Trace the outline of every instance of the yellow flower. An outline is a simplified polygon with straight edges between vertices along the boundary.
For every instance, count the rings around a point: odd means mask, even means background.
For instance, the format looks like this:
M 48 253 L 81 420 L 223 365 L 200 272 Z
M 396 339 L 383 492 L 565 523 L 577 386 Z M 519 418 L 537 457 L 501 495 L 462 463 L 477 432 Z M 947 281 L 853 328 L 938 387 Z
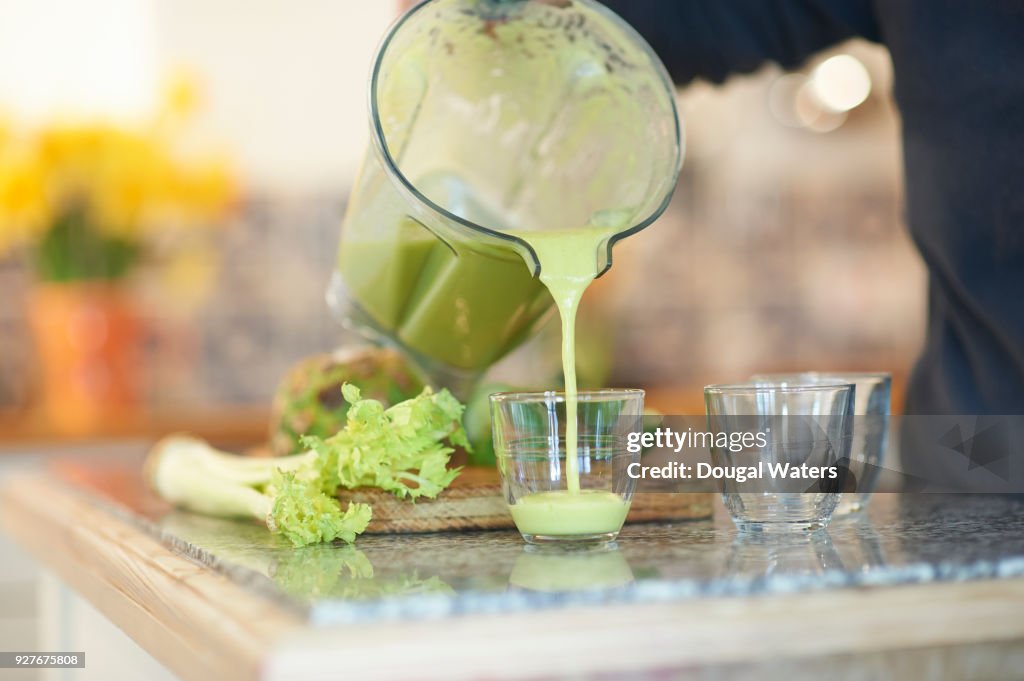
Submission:
M 227 162 L 222 159 L 211 159 L 187 172 L 180 173 L 175 188 L 177 193 L 176 197 L 182 206 L 186 207 L 186 214 L 191 223 L 207 223 L 223 215 L 234 201 L 237 191 Z
M 189 117 L 199 108 L 202 99 L 199 79 L 193 71 L 184 67 L 178 67 L 168 78 L 164 88 L 162 108 L 162 113 L 175 117 L 184 119 Z
M 128 238 L 137 238 L 141 226 L 149 219 L 149 214 L 162 199 L 162 178 L 166 174 L 163 168 L 168 162 L 162 150 L 148 139 L 138 134 L 118 132 L 108 138 L 103 148 L 101 157 L 93 175 L 88 198 L 90 216 L 96 227 L 106 234 Z
M 0 148 L 0 254 L 7 252 L 12 246 L 30 239 L 42 231 L 50 220 L 50 213 L 45 190 L 45 174 L 35 159 L 22 153 L 8 144 Z
M 33 132 L 17 130 L 0 117 L 0 255 L 16 242 L 35 241 L 57 223 L 56 218 L 70 210 L 83 211 L 91 233 L 140 243 L 153 232 L 174 227 L 213 226 L 228 213 L 237 193 L 232 170 L 223 158 L 184 157 L 179 153 L 184 121 L 197 108 L 201 96 L 194 74 L 181 69 L 170 77 L 162 106 L 148 123 L 134 129 L 100 121 L 61 120 Z

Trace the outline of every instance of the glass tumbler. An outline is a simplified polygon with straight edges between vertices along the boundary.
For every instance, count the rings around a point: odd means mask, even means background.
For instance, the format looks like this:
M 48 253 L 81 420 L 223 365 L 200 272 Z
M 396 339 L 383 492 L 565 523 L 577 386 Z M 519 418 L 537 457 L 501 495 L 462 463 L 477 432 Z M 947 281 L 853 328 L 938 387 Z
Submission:
M 630 453 L 627 443 L 628 434 L 641 430 L 644 390 L 598 390 L 578 393 L 576 425 L 578 434 L 575 453 L 567 451 L 565 395 L 561 392 L 501 393 L 491 395 L 492 427 L 496 457 L 506 501 L 517 528 L 528 543 L 539 544 L 562 542 L 600 543 L 615 540 L 624 522 L 637 481 L 628 475 L 629 464 L 640 461 L 640 452 Z M 572 469 L 565 464 L 573 455 L 577 465 Z
M 757 374 L 751 377 L 751 381 L 791 385 L 853 383 L 856 388 L 854 413 L 855 420 L 849 468 L 851 477 L 835 513 L 841 515 L 858 512 L 866 507 L 877 484 L 886 451 L 889 420 L 891 408 L 891 374 L 884 372 L 803 372 L 791 374 Z
M 710 447 L 713 466 L 722 489 L 724 503 L 739 530 L 752 532 L 811 531 L 826 527 L 839 501 L 852 441 L 855 386 L 851 384 L 793 386 L 786 384 L 750 383 L 735 385 L 715 385 L 704 388 L 708 429 L 714 438 Z

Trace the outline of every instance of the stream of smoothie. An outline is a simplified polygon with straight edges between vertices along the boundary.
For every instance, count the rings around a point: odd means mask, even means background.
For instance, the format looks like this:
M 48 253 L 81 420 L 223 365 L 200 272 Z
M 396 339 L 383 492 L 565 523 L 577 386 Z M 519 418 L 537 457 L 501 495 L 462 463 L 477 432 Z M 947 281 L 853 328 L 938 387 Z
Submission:
M 562 336 L 561 350 L 565 387 L 565 468 L 566 490 L 537 493 L 525 496 L 510 508 L 514 521 L 521 532 L 534 535 L 555 536 L 603 534 L 620 530 L 629 507 L 614 493 L 598 490 L 580 490 L 578 442 L 578 397 L 575 355 L 575 321 L 581 297 L 598 274 L 597 253 L 609 236 L 608 230 L 588 228 L 568 231 L 534 232 L 520 234 L 534 250 L 540 264 L 540 280 L 549 289 L 559 312 Z

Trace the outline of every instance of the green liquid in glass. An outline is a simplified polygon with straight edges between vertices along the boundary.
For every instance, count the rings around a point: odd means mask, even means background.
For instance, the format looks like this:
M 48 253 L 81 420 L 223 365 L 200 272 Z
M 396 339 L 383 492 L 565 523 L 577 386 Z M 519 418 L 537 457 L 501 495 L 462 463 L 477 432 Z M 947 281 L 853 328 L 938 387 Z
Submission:
M 535 493 L 523 497 L 509 508 L 517 528 L 524 534 L 543 536 L 599 535 L 618 532 L 623 525 L 629 506 L 617 495 L 611 492 L 595 490 L 583 490 L 578 492 L 556 491 Z
M 572 231 L 531 232 L 520 235 L 534 248 L 541 266 L 540 278 L 550 292 L 559 311 L 562 328 L 562 360 L 565 379 L 566 430 L 565 441 L 565 456 L 566 490 L 535 493 L 521 498 L 510 509 L 517 528 L 525 534 L 549 536 L 596 535 L 619 532 L 630 506 L 612 492 L 593 490 L 581 490 L 578 451 L 578 397 L 575 360 L 575 320 L 580 301 L 585 291 L 598 274 L 598 249 L 603 248 L 610 234 L 608 228 L 586 228 Z

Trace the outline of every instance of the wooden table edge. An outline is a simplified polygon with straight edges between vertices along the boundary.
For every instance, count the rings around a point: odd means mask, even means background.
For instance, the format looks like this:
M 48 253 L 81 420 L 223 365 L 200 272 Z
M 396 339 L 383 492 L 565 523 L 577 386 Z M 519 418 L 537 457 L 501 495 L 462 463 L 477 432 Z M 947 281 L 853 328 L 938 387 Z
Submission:
M 168 668 L 185 679 L 401 679 L 546 678 L 603 673 L 702 669 L 724 665 L 999 642 L 1020 646 L 1024 639 L 1024 578 L 843 590 L 750 598 L 719 598 L 470 616 L 449 619 L 370 623 L 333 627 L 309 627 L 300 616 L 241 587 L 213 570 L 178 555 L 141 530 L 91 502 L 88 496 L 43 473 L 25 473 L 10 477 L 0 489 L 0 527 Z M 814 622 L 813 637 L 808 637 L 808 622 Z
M 95 607 L 160 662 L 186 679 L 260 679 L 267 652 L 286 632 L 303 626 L 303 618 L 242 588 L 221 574 L 175 553 L 154 538 L 91 501 L 87 494 L 43 473 L 24 473 L 9 477 L 0 488 L 0 528 Z

